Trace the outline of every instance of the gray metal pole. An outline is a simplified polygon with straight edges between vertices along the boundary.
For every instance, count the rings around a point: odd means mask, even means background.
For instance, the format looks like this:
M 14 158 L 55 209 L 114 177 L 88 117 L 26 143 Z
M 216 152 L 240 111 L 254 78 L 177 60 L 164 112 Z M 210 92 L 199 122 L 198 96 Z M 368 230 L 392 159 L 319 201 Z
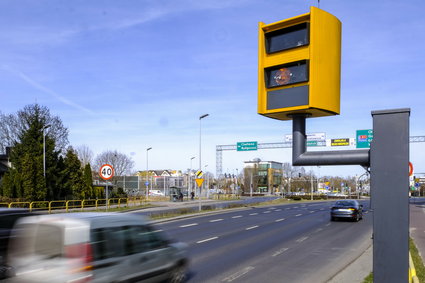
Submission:
M 396 110 L 372 111 L 374 136 L 371 146 L 371 186 L 373 214 L 373 269 L 374 283 L 392 283 L 409 282 L 409 183 L 408 171 L 409 155 L 409 123 L 410 109 L 394 109 Z
M 306 152 L 306 115 L 302 114 L 297 115 L 293 115 L 293 144 L 292 149 L 293 157 L 293 166 L 307 166 L 330 165 L 356 165 L 369 166 L 369 150 L 357 150 L 335 151 L 328 151 Z
M 146 168 L 147 168 L 146 173 L 146 200 L 148 200 L 149 196 L 148 197 L 149 193 L 149 180 L 150 182 L 149 178 L 148 159 L 148 153 L 150 149 L 151 151 L 152 147 L 150 147 L 146 149 L 146 165 L 147 163 Z
M 205 114 L 199 117 L 199 168 L 200 172 L 202 170 L 201 153 L 201 120 L 206 117 L 210 115 L 209 114 Z M 199 186 L 199 211 L 203 210 L 202 209 L 201 198 L 201 187 L 203 186 Z

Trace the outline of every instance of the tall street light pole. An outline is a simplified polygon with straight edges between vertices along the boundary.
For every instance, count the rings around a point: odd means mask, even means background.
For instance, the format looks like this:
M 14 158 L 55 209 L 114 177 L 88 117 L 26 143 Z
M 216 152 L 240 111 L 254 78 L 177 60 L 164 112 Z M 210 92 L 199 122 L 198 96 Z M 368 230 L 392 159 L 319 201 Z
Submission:
M 147 176 L 146 179 L 146 200 L 148 200 L 149 192 L 149 176 L 148 155 L 149 150 L 153 149 L 151 148 L 153 147 L 150 147 L 146 149 L 146 161 L 147 165 L 146 176 Z
M 45 130 L 49 128 L 50 128 L 51 125 L 47 125 L 45 126 L 44 126 L 42 130 L 43 132 L 43 170 L 44 180 L 46 177 L 46 161 L 45 154 L 46 156 L 45 151 L 45 135 L 46 137 Z
M 192 160 L 196 157 L 191 157 L 190 160 L 190 164 L 189 179 L 189 192 L 188 196 L 191 195 L 192 189 L 192 185 L 191 187 L 192 181 L 191 181 L 192 165 Z
M 199 117 L 199 168 L 200 172 L 202 168 L 201 155 L 201 120 L 206 117 L 210 115 L 209 114 L 205 114 Z M 199 211 L 201 211 L 201 185 L 199 188 Z

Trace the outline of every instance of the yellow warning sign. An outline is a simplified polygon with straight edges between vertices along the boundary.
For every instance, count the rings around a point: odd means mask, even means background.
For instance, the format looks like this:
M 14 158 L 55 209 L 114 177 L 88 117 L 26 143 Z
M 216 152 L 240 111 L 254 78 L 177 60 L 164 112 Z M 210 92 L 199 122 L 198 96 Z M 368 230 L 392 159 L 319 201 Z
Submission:
M 203 183 L 204 179 L 200 179 L 198 178 L 194 180 L 197 182 L 195 183 L 199 186 L 197 187 L 201 187 Z

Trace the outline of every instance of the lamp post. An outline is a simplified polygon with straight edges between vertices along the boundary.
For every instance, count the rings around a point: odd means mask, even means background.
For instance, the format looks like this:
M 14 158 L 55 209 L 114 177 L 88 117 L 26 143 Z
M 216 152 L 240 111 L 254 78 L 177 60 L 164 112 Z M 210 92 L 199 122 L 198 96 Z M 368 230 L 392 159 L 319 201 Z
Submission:
M 146 180 L 147 180 L 145 184 L 146 184 L 146 200 L 148 200 L 149 190 L 149 171 L 148 167 L 149 169 L 148 162 L 148 153 L 150 149 L 151 151 L 152 147 L 150 147 L 146 149 L 146 160 L 147 164 L 146 177 L 147 175 Z
M 46 176 L 46 165 L 45 154 L 46 156 L 45 151 L 45 135 L 46 137 L 45 130 L 49 128 L 50 128 L 51 125 L 47 125 L 42 128 L 43 134 L 43 175 L 45 180 Z
M 196 157 L 191 157 L 190 160 L 190 164 L 189 179 L 189 183 L 188 196 L 191 195 L 192 190 L 191 185 L 192 182 L 191 181 L 192 165 L 192 160 Z
M 205 167 L 204 171 L 205 169 L 205 176 L 207 179 L 207 185 L 206 183 L 207 187 L 207 199 L 209 199 L 209 175 L 208 177 L 206 170 L 208 169 L 206 169 L 208 166 L 208 164 L 203 167 Z
M 203 169 L 202 168 L 201 155 L 201 132 L 202 134 L 201 127 L 201 120 L 206 117 L 210 115 L 208 114 L 204 114 L 199 117 L 199 170 Z M 200 212 L 202 208 L 201 203 L 201 185 L 199 188 L 199 210 Z

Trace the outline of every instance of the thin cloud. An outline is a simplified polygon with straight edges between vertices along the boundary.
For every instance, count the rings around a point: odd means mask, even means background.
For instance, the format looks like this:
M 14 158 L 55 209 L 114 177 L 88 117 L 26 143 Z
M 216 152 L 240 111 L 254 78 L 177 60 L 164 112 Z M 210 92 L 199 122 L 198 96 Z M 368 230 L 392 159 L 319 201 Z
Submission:
M 95 112 L 76 103 L 60 95 L 54 91 L 46 87 L 35 81 L 21 71 L 13 69 L 7 65 L 3 65 L 2 68 L 7 71 L 17 76 L 36 89 L 41 91 L 53 97 L 63 103 L 67 105 L 91 115 L 95 115 Z

